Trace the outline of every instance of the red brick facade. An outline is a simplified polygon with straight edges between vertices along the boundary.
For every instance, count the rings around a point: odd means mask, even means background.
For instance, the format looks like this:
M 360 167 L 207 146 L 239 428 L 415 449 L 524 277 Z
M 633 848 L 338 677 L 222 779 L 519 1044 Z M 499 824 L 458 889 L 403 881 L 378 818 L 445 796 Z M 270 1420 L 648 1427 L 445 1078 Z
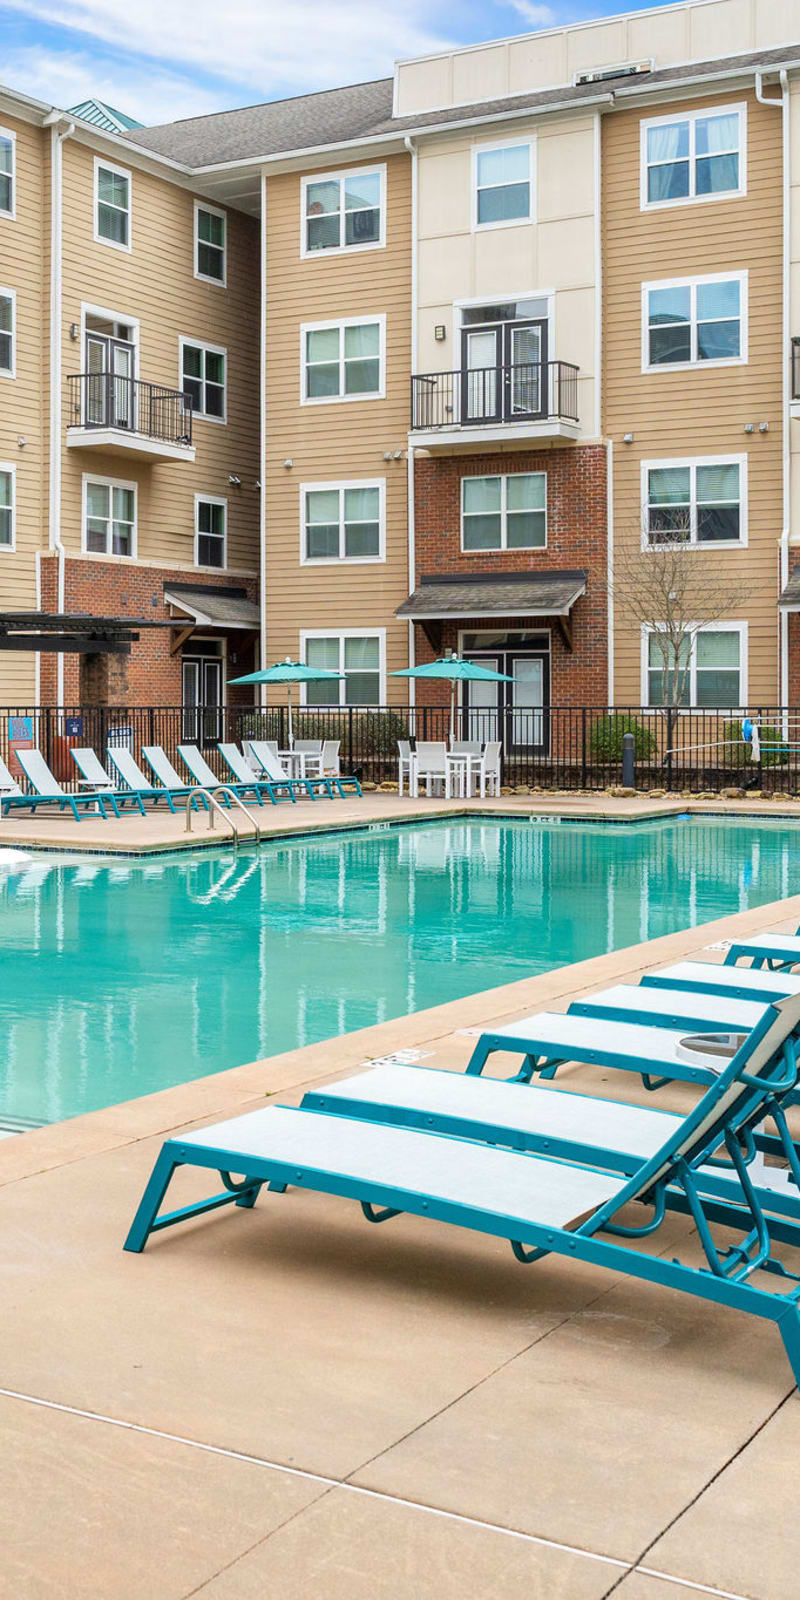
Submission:
M 182 704 L 182 650 L 173 651 L 176 635 L 191 619 L 175 617 L 173 627 L 142 630 L 129 655 L 115 654 L 92 656 L 64 655 L 64 705 L 89 704 L 171 706 Z M 226 577 L 223 571 L 213 577 L 177 570 L 66 557 L 64 612 L 120 618 L 129 617 L 166 621 L 171 613 L 164 601 L 164 589 L 172 584 L 247 590 L 248 600 L 257 600 L 257 581 Z M 227 667 L 232 677 L 254 670 L 254 633 L 232 629 L 227 635 Z M 57 612 L 57 557 L 45 557 L 41 563 L 42 610 Z M 57 656 L 42 653 L 40 672 L 41 705 L 57 704 Z M 252 701 L 252 689 L 229 690 L 229 703 Z M 198 625 L 200 635 L 221 637 L 220 631 Z M 191 652 L 191 639 L 185 646 Z
M 607 614 L 607 453 L 601 444 L 508 454 L 419 457 L 415 466 L 416 578 L 418 585 L 427 576 L 510 573 L 586 570 L 587 592 L 576 602 L 571 615 L 573 652 L 569 651 L 554 617 L 491 618 L 487 615 L 442 624 L 442 650 L 458 648 L 458 632 L 492 628 L 508 631 L 549 631 L 551 638 L 551 704 L 569 706 L 606 705 L 608 693 Z M 466 552 L 461 549 L 461 481 L 464 476 L 541 472 L 547 473 L 547 547 L 540 550 L 482 551 Z M 449 703 L 449 685 L 418 680 L 417 697 L 419 704 Z M 415 628 L 418 663 L 434 659 L 434 652 L 421 626 Z

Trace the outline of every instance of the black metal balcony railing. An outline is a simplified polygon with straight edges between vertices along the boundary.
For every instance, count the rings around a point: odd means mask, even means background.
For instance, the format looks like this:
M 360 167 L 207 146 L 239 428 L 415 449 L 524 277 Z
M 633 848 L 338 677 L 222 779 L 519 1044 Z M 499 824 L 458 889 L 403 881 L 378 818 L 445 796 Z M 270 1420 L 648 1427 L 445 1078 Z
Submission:
M 578 421 L 578 368 L 561 360 L 542 363 L 528 363 L 416 375 L 411 378 L 411 429 L 438 429 L 550 420 Z
M 192 402 L 189 394 L 109 372 L 69 375 L 68 380 L 70 400 L 69 426 L 91 429 L 116 429 L 173 445 L 192 445 Z
M 791 366 L 791 392 L 792 400 L 800 400 L 800 337 L 794 337 L 792 340 L 792 346 L 791 355 L 792 359 Z

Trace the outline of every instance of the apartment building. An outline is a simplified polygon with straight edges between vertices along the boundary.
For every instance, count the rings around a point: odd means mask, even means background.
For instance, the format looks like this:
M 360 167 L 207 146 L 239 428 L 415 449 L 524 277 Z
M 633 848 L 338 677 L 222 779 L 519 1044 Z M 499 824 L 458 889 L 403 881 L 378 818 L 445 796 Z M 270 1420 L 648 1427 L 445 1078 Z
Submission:
M 800 85 L 800 0 L 678 0 L 670 5 L 398 63 L 393 78 L 143 130 L 0 96 L 0 398 L 0 619 L 20 611 L 91 614 L 107 629 L 99 651 L 86 636 L 71 654 L 0 651 L 0 702 L 222 703 L 227 677 L 290 653 L 341 673 L 338 683 L 309 687 L 315 704 L 402 705 L 414 689 L 391 671 L 453 648 L 501 671 L 508 681 L 468 688 L 474 732 L 500 731 L 508 750 L 549 740 L 548 707 L 656 704 L 665 693 L 652 623 L 633 620 L 622 593 L 626 559 L 679 530 L 699 586 L 712 571 L 737 600 L 695 640 L 686 695 L 696 705 L 776 705 L 800 694 L 800 355 L 793 389 L 792 335 L 800 330 L 800 181 L 796 156 Z M 127 618 L 141 621 L 129 655 L 114 649 Z M 437 692 L 417 684 L 418 704 Z

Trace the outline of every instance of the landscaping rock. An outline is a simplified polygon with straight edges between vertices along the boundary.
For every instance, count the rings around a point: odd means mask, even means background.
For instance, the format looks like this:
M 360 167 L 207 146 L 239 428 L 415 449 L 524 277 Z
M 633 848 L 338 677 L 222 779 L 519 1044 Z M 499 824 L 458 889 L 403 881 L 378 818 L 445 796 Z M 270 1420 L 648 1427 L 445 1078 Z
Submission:
M 376 792 L 377 786 L 374 782 L 368 781 L 362 781 L 361 787 L 363 792 Z
M 665 796 L 666 792 L 663 788 L 658 788 L 648 791 L 648 798 L 653 799 L 661 798 Z
M 388 780 L 382 782 L 379 786 L 380 792 L 392 792 L 396 793 L 398 790 L 398 783 L 395 781 Z
M 606 793 L 615 798 L 625 798 L 636 797 L 637 792 L 635 788 L 618 786 L 607 790 Z
M 721 798 L 730 799 L 741 799 L 745 797 L 745 792 L 742 788 L 728 787 L 720 791 Z
M 527 796 L 529 792 L 528 786 L 524 785 L 519 785 L 514 787 L 513 792 L 516 795 L 520 796 L 522 795 Z

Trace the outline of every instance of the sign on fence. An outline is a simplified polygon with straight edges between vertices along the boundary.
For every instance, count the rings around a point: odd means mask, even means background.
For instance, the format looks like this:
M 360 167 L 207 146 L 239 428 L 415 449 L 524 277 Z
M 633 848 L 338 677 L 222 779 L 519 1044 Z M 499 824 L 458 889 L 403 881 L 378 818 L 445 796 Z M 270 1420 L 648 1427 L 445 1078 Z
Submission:
M 12 775 L 16 780 L 24 779 L 24 774 L 20 764 L 16 757 L 16 750 L 21 749 L 29 750 L 34 748 L 34 722 L 32 716 L 23 715 L 8 717 L 8 741 L 9 757 L 8 764 Z
M 134 737 L 133 728 L 128 724 L 111 725 L 107 731 L 107 744 L 109 748 L 126 749 L 133 752 L 134 746 Z
M 64 733 L 66 738 L 82 738 L 84 735 L 84 720 L 82 715 L 65 717 L 64 728 Z

